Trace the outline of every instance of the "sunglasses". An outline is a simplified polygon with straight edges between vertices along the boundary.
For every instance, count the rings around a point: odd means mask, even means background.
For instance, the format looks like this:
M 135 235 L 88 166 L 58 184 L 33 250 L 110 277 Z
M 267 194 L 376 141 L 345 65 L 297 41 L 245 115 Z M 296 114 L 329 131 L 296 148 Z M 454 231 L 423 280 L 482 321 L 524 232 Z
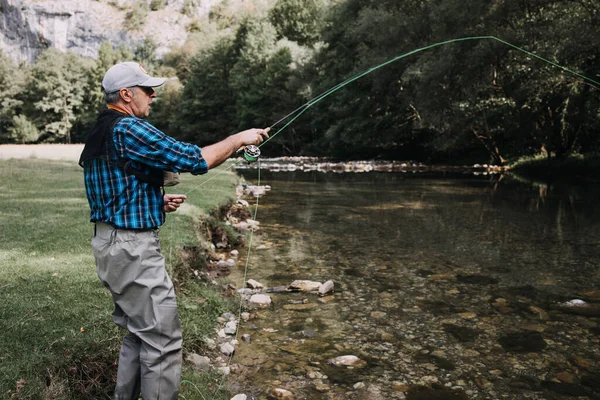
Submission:
M 151 87 L 146 87 L 138 86 L 144 93 L 150 97 L 151 97 L 156 93 L 154 89 Z

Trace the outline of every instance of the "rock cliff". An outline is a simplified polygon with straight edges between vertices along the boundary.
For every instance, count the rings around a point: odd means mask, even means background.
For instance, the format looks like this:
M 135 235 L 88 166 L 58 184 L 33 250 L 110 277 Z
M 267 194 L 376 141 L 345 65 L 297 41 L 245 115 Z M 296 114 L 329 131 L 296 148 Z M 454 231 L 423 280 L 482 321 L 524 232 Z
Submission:
M 223 0 L 164 0 L 164 6 L 159 10 L 146 12 L 139 27 L 133 25 L 131 15 L 141 2 L 134 0 L 0 0 L 0 49 L 16 62 L 32 63 L 40 52 L 49 47 L 53 47 L 63 51 L 68 50 L 80 55 L 95 58 L 101 43 L 108 41 L 115 45 L 123 43 L 132 47 L 147 38 L 152 39 L 158 46 L 156 53 L 160 56 L 173 46 L 183 44 L 187 36 L 187 28 L 192 22 L 207 21 L 211 8 Z M 145 0 L 149 10 L 150 0 Z

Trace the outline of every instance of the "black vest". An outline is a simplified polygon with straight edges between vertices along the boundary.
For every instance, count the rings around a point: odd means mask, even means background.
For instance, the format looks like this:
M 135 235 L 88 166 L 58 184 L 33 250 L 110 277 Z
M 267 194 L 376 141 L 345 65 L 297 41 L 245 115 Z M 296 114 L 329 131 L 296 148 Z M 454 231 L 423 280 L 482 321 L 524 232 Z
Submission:
M 147 166 L 140 168 L 134 166 L 130 160 L 125 160 L 117 154 L 113 144 L 113 131 L 116 124 L 123 118 L 128 116 L 113 109 L 105 109 L 99 115 L 95 124 L 90 130 L 86 139 L 85 145 L 78 164 L 83 167 L 85 161 L 92 159 L 102 159 L 110 163 L 114 156 L 110 156 L 114 153 L 118 160 L 118 166 L 125 171 L 126 175 L 133 175 L 138 179 L 144 182 L 157 186 L 163 186 L 163 171 L 158 169 Z

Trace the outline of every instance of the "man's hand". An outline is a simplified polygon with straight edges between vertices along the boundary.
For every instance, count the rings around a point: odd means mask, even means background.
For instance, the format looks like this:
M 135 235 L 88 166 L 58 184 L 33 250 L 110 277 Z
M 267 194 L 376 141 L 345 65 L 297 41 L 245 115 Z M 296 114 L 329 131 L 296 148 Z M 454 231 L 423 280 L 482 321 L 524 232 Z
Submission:
M 173 212 L 177 210 L 180 206 L 187 198 L 185 195 L 173 194 L 165 194 L 163 198 L 164 202 L 164 211 L 167 213 Z
M 255 129 L 251 129 L 237 133 L 241 142 L 241 146 L 254 145 L 258 145 L 262 143 L 265 139 L 269 138 L 268 132 L 270 131 L 270 128 L 262 129 L 257 129 L 253 128 Z
M 202 155 L 207 163 L 209 168 L 214 168 L 222 163 L 235 152 L 244 146 L 261 144 L 265 139 L 269 138 L 268 131 L 269 133 L 270 128 L 262 129 L 249 129 L 232 135 L 223 140 L 212 145 L 206 146 L 202 148 Z

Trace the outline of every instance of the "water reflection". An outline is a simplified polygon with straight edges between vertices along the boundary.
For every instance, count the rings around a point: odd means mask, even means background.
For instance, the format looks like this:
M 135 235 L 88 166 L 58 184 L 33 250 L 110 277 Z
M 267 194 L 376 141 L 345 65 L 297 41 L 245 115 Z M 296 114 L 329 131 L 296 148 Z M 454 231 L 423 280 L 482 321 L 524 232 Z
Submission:
M 261 221 L 260 241 L 265 250 L 252 250 L 249 277 L 271 287 L 287 285 L 297 278 L 323 282 L 332 278 L 336 284 L 336 295 L 321 299 L 311 294 L 273 294 L 274 308 L 260 312 L 242 327 L 242 333 L 251 333 L 253 342 L 241 345 L 234 361 L 244 366 L 251 379 L 243 383 L 250 394 L 273 387 L 287 388 L 298 398 L 315 399 L 439 398 L 516 399 L 560 399 L 575 395 L 596 398 L 599 376 L 598 315 L 580 315 L 557 305 L 577 297 L 591 304 L 600 302 L 597 195 L 596 188 L 541 187 L 507 179 L 372 173 L 367 174 L 261 173 L 261 182 L 274 188 L 260 201 L 257 218 Z M 367 362 L 366 367 L 350 369 L 327 365 L 327 359 L 351 353 Z M 246 180 L 255 182 L 255 171 L 247 171 Z

